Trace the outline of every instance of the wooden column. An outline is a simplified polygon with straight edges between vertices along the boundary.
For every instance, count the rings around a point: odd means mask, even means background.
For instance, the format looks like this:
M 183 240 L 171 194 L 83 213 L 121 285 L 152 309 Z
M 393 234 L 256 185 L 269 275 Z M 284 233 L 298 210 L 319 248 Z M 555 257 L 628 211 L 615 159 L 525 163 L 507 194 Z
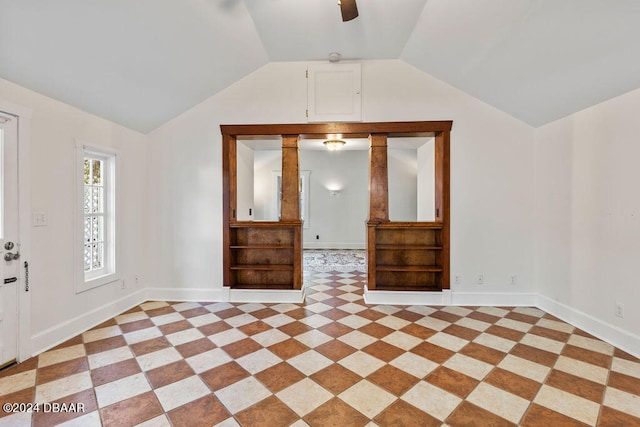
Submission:
M 282 185 L 281 216 L 280 221 L 290 223 L 294 229 L 294 236 L 293 249 L 294 253 L 293 268 L 293 289 L 301 289 L 303 280 L 302 259 L 302 224 L 300 214 L 300 180 L 299 157 L 299 135 L 282 135 Z
M 377 274 L 376 243 L 377 226 L 382 222 L 389 222 L 388 183 L 387 138 L 387 134 L 371 134 L 369 137 L 370 142 L 369 157 L 369 212 L 367 224 L 367 285 L 369 290 L 376 289 Z
M 389 221 L 388 184 L 387 145 L 387 134 L 371 134 L 369 138 L 370 142 L 369 159 L 369 221 L 385 222 Z
M 232 286 L 231 268 L 230 237 L 230 223 L 236 221 L 237 195 L 237 163 L 236 136 L 230 135 L 223 135 L 222 144 L 223 193 L 223 286 Z
M 440 234 L 440 243 L 442 247 L 439 263 L 443 268 L 441 282 L 442 289 L 450 289 L 450 131 L 440 131 L 435 137 L 435 222 L 441 222 L 443 227 Z
M 281 212 L 281 220 L 300 220 L 300 195 L 299 146 L 299 139 L 298 135 L 282 135 L 282 189 Z

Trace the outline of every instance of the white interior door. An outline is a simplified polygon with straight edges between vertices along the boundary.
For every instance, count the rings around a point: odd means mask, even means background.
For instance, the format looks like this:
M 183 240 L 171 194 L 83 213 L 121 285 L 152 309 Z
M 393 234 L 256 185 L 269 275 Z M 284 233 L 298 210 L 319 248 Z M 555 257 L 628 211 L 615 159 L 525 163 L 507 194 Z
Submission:
M 19 257 L 18 226 L 18 177 L 17 118 L 0 112 L 0 367 L 11 363 L 17 359 L 18 345 L 18 298 L 20 263 Z

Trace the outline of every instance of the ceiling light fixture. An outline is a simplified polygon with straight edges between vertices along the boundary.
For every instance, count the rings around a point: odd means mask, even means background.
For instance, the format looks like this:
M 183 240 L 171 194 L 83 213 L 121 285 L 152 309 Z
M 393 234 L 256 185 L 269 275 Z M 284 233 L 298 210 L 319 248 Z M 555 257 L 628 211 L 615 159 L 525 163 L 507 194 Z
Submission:
M 346 143 L 346 141 L 338 139 L 331 139 L 323 142 L 323 144 L 327 147 L 329 151 L 335 151 L 343 147 Z

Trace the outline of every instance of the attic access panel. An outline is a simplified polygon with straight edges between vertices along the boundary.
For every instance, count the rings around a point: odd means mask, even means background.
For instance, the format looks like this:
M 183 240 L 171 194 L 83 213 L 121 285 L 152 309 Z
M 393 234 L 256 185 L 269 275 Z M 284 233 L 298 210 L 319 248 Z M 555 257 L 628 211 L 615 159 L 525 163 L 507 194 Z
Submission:
M 362 120 L 361 103 L 361 64 L 349 63 L 342 63 L 338 64 L 312 64 L 307 67 L 307 93 L 308 97 L 307 114 L 309 122 L 357 122 Z

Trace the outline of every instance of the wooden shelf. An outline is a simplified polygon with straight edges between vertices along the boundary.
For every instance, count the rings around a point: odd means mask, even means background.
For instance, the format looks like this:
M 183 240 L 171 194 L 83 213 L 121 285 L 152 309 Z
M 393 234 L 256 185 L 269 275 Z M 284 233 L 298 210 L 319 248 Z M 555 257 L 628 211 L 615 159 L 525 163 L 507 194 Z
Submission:
M 413 245 L 391 244 L 376 244 L 376 250 L 399 250 L 403 251 L 410 250 L 433 250 L 435 251 L 444 249 L 440 246 L 424 245 Z
M 390 222 L 381 222 L 376 224 L 377 228 L 382 229 L 428 229 L 439 230 L 443 228 L 443 224 L 440 222 Z
M 293 249 L 294 246 L 290 245 L 233 245 L 229 247 L 232 249 L 265 249 Z
M 427 291 L 435 291 L 433 292 L 442 291 L 438 285 L 434 285 L 428 286 L 430 285 L 420 286 L 397 286 L 381 285 L 379 284 L 376 288 L 377 290 L 396 291 L 416 291 L 420 292 Z
M 370 289 L 375 289 L 401 291 L 438 291 L 444 288 L 443 278 L 445 271 L 443 263 L 445 250 L 443 242 L 443 224 L 438 222 L 369 222 L 368 240 L 374 245 L 369 252 L 369 276 Z
M 255 284 L 244 284 L 235 286 L 234 289 L 242 289 L 263 290 L 290 290 L 292 286 L 288 285 L 276 285 L 261 283 L 257 283 Z
M 377 265 L 376 267 L 377 271 L 382 272 L 424 272 L 437 273 L 443 271 L 442 267 L 436 266 L 420 266 L 398 265 Z
M 229 224 L 229 242 L 227 255 L 229 262 L 228 268 L 229 286 L 235 289 L 299 289 L 302 282 L 301 268 L 295 268 L 301 259 L 301 221 L 247 221 L 239 222 L 235 221 Z
M 240 264 L 238 265 L 232 265 L 231 268 L 233 270 L 254 270 L 277 271 L 289 271 L 293 270 L 292 264 L 254 264 L 250 265 L 248 264 L 244 265 Z

